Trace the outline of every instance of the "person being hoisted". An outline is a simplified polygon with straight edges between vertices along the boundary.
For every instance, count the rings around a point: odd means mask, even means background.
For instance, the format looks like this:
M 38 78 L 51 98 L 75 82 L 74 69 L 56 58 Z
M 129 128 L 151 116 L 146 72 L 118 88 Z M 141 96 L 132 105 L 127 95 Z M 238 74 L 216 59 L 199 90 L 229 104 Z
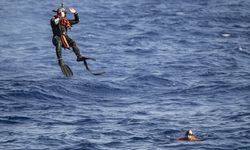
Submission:
M 58 63 L 62 70 L 66 77 L 67 76 L 73 76 L 73 74 L 70 68 L 65 64 L 64 63 L 62 57 L 62 47 L 68 49 L 72 48 L 77 58 L 76 61 L 84 61 L 84 63 L 86 63 L 86 59 L 92 59 L 87 57 L 82 56 L 78 47 L 75 41 L 68 36 L 67 31 L 67 30 L 72 28 L 73 25 L 79 23 L 80 19 L 78 14 L 74 8 L 69 8 L 69 10 L 73 15 L 74 13 L 74 19 L 72 20 L 68 20 L 66 17 L 66 13 L 67 13 L 62 4 L 61 7 L 56 10 L 53 11 L 57 13 L 51 20 L 50 23 L 52 28 L 53 36 L 52 40 L 53 44 L 56 48 L 56 53 L 58 61 Z

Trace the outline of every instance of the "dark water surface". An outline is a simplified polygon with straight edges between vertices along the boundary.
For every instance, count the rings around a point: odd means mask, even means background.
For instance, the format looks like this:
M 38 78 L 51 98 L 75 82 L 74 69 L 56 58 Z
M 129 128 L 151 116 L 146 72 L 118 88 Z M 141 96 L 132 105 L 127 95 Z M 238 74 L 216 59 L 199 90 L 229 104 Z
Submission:
M 51 10 L 55 9 L 61 4 L 59 0 L 54 1 L 46 0 L 0 0 L 0 16 L 1 20 L 0 37 L 0 149 L 16 149 L 89 150 L 129 150 L 198 149 L 250 149 L 250 29 L 250 0 L 244 0 L 135 0 L 65 0 L 65 5 L 74 7 L 78 10 L 81 20 L 80 24 L 74 26 L 69 34 L 78 44 L 84 54 L 96 58 L 97 62 L 90 62 L 91 68 L 105 70 L 107 74 L 100 76 L 93 76 L 86 71 L 81 63 L 76 62 L 73 51 L 63 50 L 63 59 L 74 70 L 74 77 L 70 79 L 64 78 L 58 66 L 54 48 L 51 42 L 51 29 L 48 21 L 54 14 Z M 197 142 L 176 141 L 175 138 L 182 136 L 189 128 L 199 137 L 208 136 Z M 70 13 L 68 17 L 73 18 Z

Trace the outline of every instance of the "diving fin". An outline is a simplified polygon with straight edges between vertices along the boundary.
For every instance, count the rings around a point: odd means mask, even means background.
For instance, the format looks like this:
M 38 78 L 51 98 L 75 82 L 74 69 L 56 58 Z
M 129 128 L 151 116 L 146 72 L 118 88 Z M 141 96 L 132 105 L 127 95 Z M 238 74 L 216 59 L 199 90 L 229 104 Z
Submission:
M 73 76 L 73 73 L 69 66 L 65 64 L 64 64 L 60 66 L 63 74 L 67 77 L 69 77 L 69 78 Z
M 86 59 L 83 60 L 84 64 L 84 65 L 87 71 L 88 71 L 93 75 L 101 75 L 105 73 L 104 71 L 102 72 L 92 72 L 92 70 L 90 70 L 90 68 L 88 66 Z M 94 61 L 96 60 L 92 58 L 89 60 L 94 60 Z

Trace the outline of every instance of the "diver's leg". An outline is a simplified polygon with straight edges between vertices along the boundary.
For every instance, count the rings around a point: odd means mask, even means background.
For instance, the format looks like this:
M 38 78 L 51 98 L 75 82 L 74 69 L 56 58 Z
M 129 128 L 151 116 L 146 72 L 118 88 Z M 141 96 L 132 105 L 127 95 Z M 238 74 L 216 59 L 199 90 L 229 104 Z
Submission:
M 77 61 L 78 60 L 83 57 L 81 55 L 80 53 L 80 50 L 75 42 L 74 43 L 72 47 L 74 52 L 77 57 Z
M 77 61 L 83 61 L 87 59 L 91 59 L 92 58 L 85 57 L 81 55 L 80 50 L 78 47 L 78 46 L 74 40 L 67 36 L 66 37 L 68 42 L 70 46 L 70 48 L 71 46 L 74 52 L 77 57 Z
M 82 57 L 80 53 L 80 50 L 77 45 L 75 41 L 68 36 L 66 36 L 68 42 L 70 47 L 72 47 L 74 52 L 77 57 L 78 58 Z
M 54 37 L 53 38 L 53 43 L 56 48 L 56 53 L 58 61 L 59 66 L 63 65 L 62 54 L 62 43 L 60 37 L 56 36 Z
M 58 60 L 58 64 L 60 67 L 63 74 L 67 77 L 71 77 L 73 76 L 73 72 L 72 71 L 68 65 L 64 64 L 62 57 L 62 42 L 59 36 L 55 36 L 52 41 L 56 48 L 56 53 Z

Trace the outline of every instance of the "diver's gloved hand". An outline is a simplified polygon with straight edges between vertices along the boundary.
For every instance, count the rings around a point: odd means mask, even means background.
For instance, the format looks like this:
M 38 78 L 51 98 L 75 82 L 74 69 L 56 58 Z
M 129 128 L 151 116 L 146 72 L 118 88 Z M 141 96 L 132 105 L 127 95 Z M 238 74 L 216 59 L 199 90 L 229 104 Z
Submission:
M 59 60 L 58 58 L 58 64 L 59 66 L 63 66 L 64 64 L 63 60 L 62 59 L 61 57 Z
M 69 10 L 72 14 L 78 13 L 77 12 L 74 8 L 70 7 Z

